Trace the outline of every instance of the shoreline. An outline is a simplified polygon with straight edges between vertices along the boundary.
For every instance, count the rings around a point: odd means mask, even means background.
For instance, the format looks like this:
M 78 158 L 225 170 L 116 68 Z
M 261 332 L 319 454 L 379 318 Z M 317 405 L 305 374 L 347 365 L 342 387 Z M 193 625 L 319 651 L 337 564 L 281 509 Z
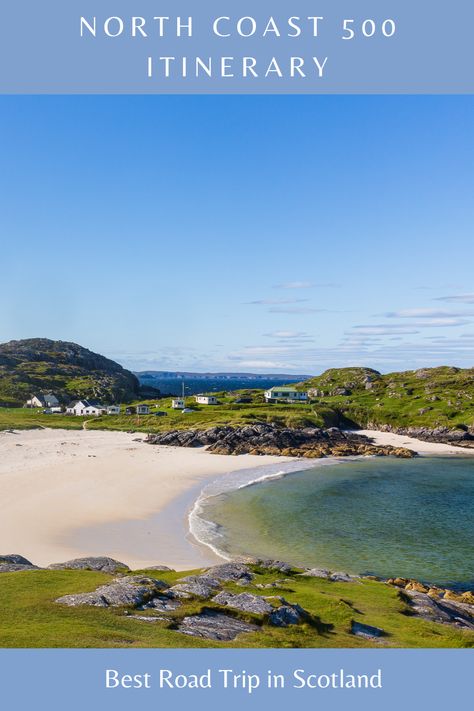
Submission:
M 84 556 L 109 555 L 136 569 L 161 564 L 181 571 L 222 562 L 222 554 L 195 526 L 200 502 L 212 494 L 212 487 L 218 493 L 235 488 L 324 464 L 333 464 L 346 459 L 337 457 L 312 460 L 286 457 L 245 455 L 237 456 L 212 454 L 202 449 L 142 444 L 143 436 L 124 432 L 49 430 L 24 430 L 0 433 L 0 496 L 5 505 L 0 525 L 0 539 L 6 553 L 20 553 L 42 566 Z M 422 456 L 444 455 L 465 457 L 474 454 L 456 446 L 423 442 L 392 433 L 364 430 L 358 432 L 374 439 L 377 444 L 409 447 Z
M 211 454 L 204 450 L 143 445 L 143 436 L 121 432 L 43 429 L 0 432 L 0 498 L 4 505 L 0 522 L 0 539 L 4 553 L 20 553 L 38 565 L 43 566 L 89 555 L 114 555 L 134 569 L 160 564 L 183 569 L 194 560 L 197 568 L 202 562 L 202 554 L 196 555 L 196 546 L 176 540 L 178 529 L 194 499 L 188 500 L 207 483 L 230 472 L 288 462 L 289 458 L 246 455 L 240 457 Z M 164 511 L 164 527 L 159 535 L 153 535 L 147 527 L 151 519 L 158 519 Z M 120 544 L 113 552 L 107 549 L 103 526 L 108 527 Z M 137 555 L 133 538 L 139 534 L 148 542 L 146 556 Z M 87 532 L 95 529 L 98 534 L 93 541 L 87 540 Z M 190 501 L 179 513 L 176 507 L 184 500 Z

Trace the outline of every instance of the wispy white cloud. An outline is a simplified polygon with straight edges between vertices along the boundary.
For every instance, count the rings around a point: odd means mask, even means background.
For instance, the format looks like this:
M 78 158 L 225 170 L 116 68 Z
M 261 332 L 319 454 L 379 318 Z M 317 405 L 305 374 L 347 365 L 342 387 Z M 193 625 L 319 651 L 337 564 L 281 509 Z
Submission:
M 461 294 L 448 296 L 438 297 L 434 300 L 447 302 L 451 303 L 455 303 L 474 304 L 474 293 L 464 293 L 466 294 Z
M 310 299 L 264 299 L 254 300 L 249 302 L 245 302 L 246 304 L 251 305 L 276 305 L 280 304 L 280 305 L 301 303 L 308 302 Z
M 396 311 L 388 312 L 384 314 L 378 314 L 390 318 L 456 318 L 460 317 L 464 318 L 470 316 L 474 316 L 474 311 L 458 311 L 422 308 L 413 308 L 411 309 L 404 309 Z
M 330 310 L 326 309 L 307 307 L 296 307 L 292 308 L 278 307 L 273 307 L 268 310 L 269 313 L 298 314 L 310 314 L 319 313 L 330 312 Z
M 306 337 L 308 334 L 304 331 L 279 330 L 272 332 L 263 334 L 264 336 L 273 338 L 286 339 L 292 339 Z
M 411 335 L 419 333 L 419 331 L 410 326 L 395 324 L 386 324 L 370 325 L 364 324 L 366 325 L 357 325 L 353 327 L 355 333 L 366 335 L 393 335 L 394 333 L 401 334 L 411 334 Z
M 297 289 L 320 288 L 336 288 L 340 286 L 339 284 L 331 282 L 325 282 L 323 283 L 307 281 L 294 281 L 290 282 L 282 283 L 274 285 L 274 288 L 281 289 Z

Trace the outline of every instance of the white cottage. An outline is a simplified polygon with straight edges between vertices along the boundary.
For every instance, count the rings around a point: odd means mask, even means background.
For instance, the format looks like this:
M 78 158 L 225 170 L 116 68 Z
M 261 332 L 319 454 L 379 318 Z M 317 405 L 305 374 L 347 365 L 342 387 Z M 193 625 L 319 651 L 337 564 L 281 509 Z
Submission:
M 184 398 L 176 398 L 172 399 L 172 409 L 177 409 L 177 410 L 181 409 L 181 410 L 185 408 L 185 402 Z
M 137 406 L 136 411 L 138 415 L 149 415 L 150 411 L 150 407 L 145 404 L 141 404 Z
M 217 405 L 218 401 L 216 397 L 212 395 L 206 395 L 200 394 L 195 396 L 195 400 L 198 404 L 209 405 Z
M 60 404 L 59 401 L 55 395 L 51 393 L 46 394 L 42 393 L 37 394 L 39 395 L 34 395 L 26 402 L 25 407 L 32 408 L 54 408 L 59 407 Z
M 107 407 L 107 415 L 120 415 L 121 413 L 121 409 L 119 405 L 111 405 Z
M 292 387 L 276 386 L 264 392 L 266 402 L 288 402 L 292 403 L 299 402 L 308 402 L 308 393 L 303 391 L 299 391 Z
M 66 409 L 66 413 L 77 416 L 99 416 L 107 413 L 107 408 L 101 404 L 95 401 L 85 400 L 82 400 L 71 403 Z

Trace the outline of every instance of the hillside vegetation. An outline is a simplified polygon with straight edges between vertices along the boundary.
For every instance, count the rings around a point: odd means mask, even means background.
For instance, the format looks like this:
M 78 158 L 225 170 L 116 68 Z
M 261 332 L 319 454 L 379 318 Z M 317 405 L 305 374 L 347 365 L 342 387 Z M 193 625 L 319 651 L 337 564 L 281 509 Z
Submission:
M 369 368 L 351 368 L 331 369 L 303 383 L 299 387 L 308 391 L 316 407 L 323 406 L 338 412 L 340 417 L 361 426 L 378 426 L 387 425 L 396 428 L 421 427 L 433 428 L 442 427 L 467 429 L 474 428 L 474 369 L 463 369 L 452 367 L 437 367 L 387 374 L 383 375 Z
M 128 401 L 137 397 L 139 393 L 139 383 L 136 377 L 117 363 L 74 343 L 44 339 L 28 339 L 0 344 L 0 404 L 8 406 L 15 405 L 22 406 L 30 396 L 42 392 L 52 392 L 65 403 L 75 398 L 96 398 L 111 402 Z

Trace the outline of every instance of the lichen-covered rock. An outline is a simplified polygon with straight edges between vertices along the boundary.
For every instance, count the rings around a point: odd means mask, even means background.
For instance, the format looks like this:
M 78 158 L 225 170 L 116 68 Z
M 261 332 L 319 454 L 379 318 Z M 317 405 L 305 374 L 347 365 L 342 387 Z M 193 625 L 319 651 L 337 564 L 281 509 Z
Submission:
M 152 570 L 166 572 L 174 572 L 174 569 L 164 565 L 156 565 L 154 566 L 148 566 L 147 565 L 146 570 Z
M 269 617 L 269 623 L 278 627 L 285 627 L 291 625 L 301 624 L 308 616 L 307 612 L 297 604 L 290 604 L 285 601 L 283 605 L 273 610 Z
M 258 632 L 260 628 L 257 626 L 232 617 L 214 610 L 206 610 L 200 614 L 192 616 L 185 617 L 177 628 L 179 632 L 191 636 L 222 641 L 230 641 L 235 639 L 239 635 L 245 633 Z
M 73 607 L 84 605 L 106 607 L 110 606 L 115 607 L 126 606 L 141 607 L 159 595 L 160 592 L 168 587 L 167 582 L 139 576 L 123 576 L 115 579 L 112 583 L 98 587 L 95 591 L 87 593 L 72 594 L 61 597 L 56 600 L 57 603 Z
M 325 579 L 330 579 L 330 571 L 326 569 L 322 568 L 312 568 L 306 570 L 302 573 L 299 574 L 300 576 L 313 577 Z
M 357 577 L 344 572 L 333 572 L 332 574 L 331 572 L 329 579 L 334 582 L 353 582 L 359 579 Z
M 215 594 L 216 589 L 220 587 L 219 581 L 211 576 L 204 575 L 202 576 L 190 576 L 179 583 L 173 586 L 168 590 L 168 594 L 174 597 L 186 599 L 192 597 L 199 597 L 204 599 L 208 599 Z
M 261 568 L 282 573 L 287 574 L 291 572 L 293 568 L 290 564 L 282 561 L 270 559 L 257 559 L 254 563 Z
M 101 572 L 113 574 L 121 570 L 129 570 L 129 568 L 126 564 L 105 556 L 99 557 L 87 557 L 75 559 L 62 563 L 52 564 L 47 567 L 53 570 L 68 569 L 79 570 L 79 569 L 99 571 Z
M 214 603 L 234 609 L 255 614 L 268 614 L 272 612 L 273 608 L 265 599 L 260 596 L 248 593 L 244 593 L 236 594 L 224 591 L 216 595 L 212 600 Z
M 421 583 L 417 581 L 413 580 L 408 583 L 405 587 L 406 590 L 411 590 L 424 593 L 428 593 L 429 589 L 430 588 Z
M 221 581 L 228 582 L 235 582 L 243 580 L 251 581 L 253 579 L 254 575 L 246 565 L 241 563 L 234 563 L 230 562 L 214 566 L 207 570 L 206 574 Z

